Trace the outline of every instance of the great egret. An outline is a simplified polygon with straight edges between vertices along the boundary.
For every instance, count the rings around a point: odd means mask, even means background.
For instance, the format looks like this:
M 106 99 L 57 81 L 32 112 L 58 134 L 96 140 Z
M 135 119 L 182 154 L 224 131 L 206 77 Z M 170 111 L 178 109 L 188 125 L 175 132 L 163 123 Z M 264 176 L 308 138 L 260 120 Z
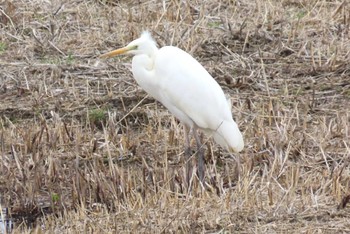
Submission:
M 131 42 L 124 47 L 99 56 L 102 58 L 109 58 L 121 54 L 129 54 L 134 55 L 132 62 L 132 71 L 135 79 L 140 86 L 150 95 L 160 102 L 177 118 L 185 125 L 185 136 L 186 144 L 185 153 L 187 156 L 186 171 L 187 175 L 187 181 L 189 184 L 191 167 L 190 160 L 190 143 L 189 136 L 191 129 L 195 138 L 198 150 L 198 177 L 202 183 L 204 180 L 204 154 L 200 140 L 197 131 L 198 128 L 211 135 L 218 144 L 232 152 L 240 152 L 244 147 L 243 137 L 231 114 L 231 102 L 225 96 L 223 91 L 219 85 L 199 62 L 186 52 L 174 46 L 166 46 L 158 49 L 155 41 L 151 36 L 147 31 L 142 33 L 141 37 Z

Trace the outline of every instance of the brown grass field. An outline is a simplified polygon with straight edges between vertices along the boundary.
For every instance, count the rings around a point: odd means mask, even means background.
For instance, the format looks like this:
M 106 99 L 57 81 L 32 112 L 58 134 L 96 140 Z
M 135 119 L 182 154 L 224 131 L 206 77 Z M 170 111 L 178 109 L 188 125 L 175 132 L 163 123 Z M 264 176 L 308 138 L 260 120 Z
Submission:
M 0 228 L 0 232 L 27 233 L 350 233 L 350 155 L 350 3 L 346 0 L 271 0 L 217 0 L 168 0 L 164 1 L 134 0 L 14 1 L 0 0 L 0 199 L 1 223 L 14 222 L 13 231 Z M 146 29 L 150 31 L 160 46 L 175 45 L 190 53 L 206 68 L 232 99 L 232 112 L 245 138 L 245 149 L 238 156 L 242 164 L 237 165 L 235 159 L 211 140 L 204 136 L 206 153 L 206 187 L 201 186 L 194 171 L 192 192 L 185 187 L 184 135 L 182 125 L 163 107 L 137 86 L 130 70 L 131 58 L 127 56 L 109 60 L 99 60 L 98 55 L 125 45 Z

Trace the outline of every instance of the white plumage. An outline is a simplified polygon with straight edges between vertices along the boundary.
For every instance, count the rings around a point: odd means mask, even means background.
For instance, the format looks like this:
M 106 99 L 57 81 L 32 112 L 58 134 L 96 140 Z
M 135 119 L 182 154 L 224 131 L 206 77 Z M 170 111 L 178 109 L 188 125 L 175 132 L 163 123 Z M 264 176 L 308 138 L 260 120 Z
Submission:
M 223 91 L 219 85 L 198 61 L 184 51 L 176 47 L 170 46 L 166 46 L 158 49 L 154 40 L 148 32 L 144 32 L 141 37 L 133 41 L 123 48 L 107 53 L 100 57 L 112 57 L 116 55 L 125 53 L 134 55 L 132 62 L 132 70 L 134 77 L 137 82 L 146 92 L 159 101 L 177 118 L 187 126 L 193 129 L 199 128 L 208 134 L 212 136 L 217 143 L 233 152 L 240 152 L 244 147 L 243 137 L 231 114 L 231 103 L 226 98 Z

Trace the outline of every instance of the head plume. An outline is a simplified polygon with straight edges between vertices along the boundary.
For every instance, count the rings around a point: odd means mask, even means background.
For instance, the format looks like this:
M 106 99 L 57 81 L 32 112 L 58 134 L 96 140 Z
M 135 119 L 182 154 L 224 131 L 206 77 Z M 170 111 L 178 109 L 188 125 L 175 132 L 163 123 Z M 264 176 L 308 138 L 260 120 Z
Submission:
M 150 42 L 157 47 L 157 43 L 156 42 L 151 35 L 151 33 L 150 32 L 146 30 L 147 31 L 143 31 L 139 39 Z

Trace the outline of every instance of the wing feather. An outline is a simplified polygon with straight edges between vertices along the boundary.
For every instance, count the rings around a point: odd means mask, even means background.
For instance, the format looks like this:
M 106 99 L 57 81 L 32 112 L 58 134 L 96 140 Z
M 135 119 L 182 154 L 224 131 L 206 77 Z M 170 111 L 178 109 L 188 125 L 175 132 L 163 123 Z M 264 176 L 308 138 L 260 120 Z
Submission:
M 180 49 L 168 46 L 159 50 L 155 65 L 157 73 L 157 77 L 160 77 L 160 88 L 159 92 L 162 100 L 160 100 L 173 114 L 181 120 L 187 122 L 181 118 L 180 113 L 173 113 L 180 111 L 194 122 L 199 128 L 215 130 L 223 120 L 228 120 L 232 119 L 230 109 L 227 104 L 227 100 L 221 88 L 217 83 L 204 68 L 204 67 L 191 56 Z

